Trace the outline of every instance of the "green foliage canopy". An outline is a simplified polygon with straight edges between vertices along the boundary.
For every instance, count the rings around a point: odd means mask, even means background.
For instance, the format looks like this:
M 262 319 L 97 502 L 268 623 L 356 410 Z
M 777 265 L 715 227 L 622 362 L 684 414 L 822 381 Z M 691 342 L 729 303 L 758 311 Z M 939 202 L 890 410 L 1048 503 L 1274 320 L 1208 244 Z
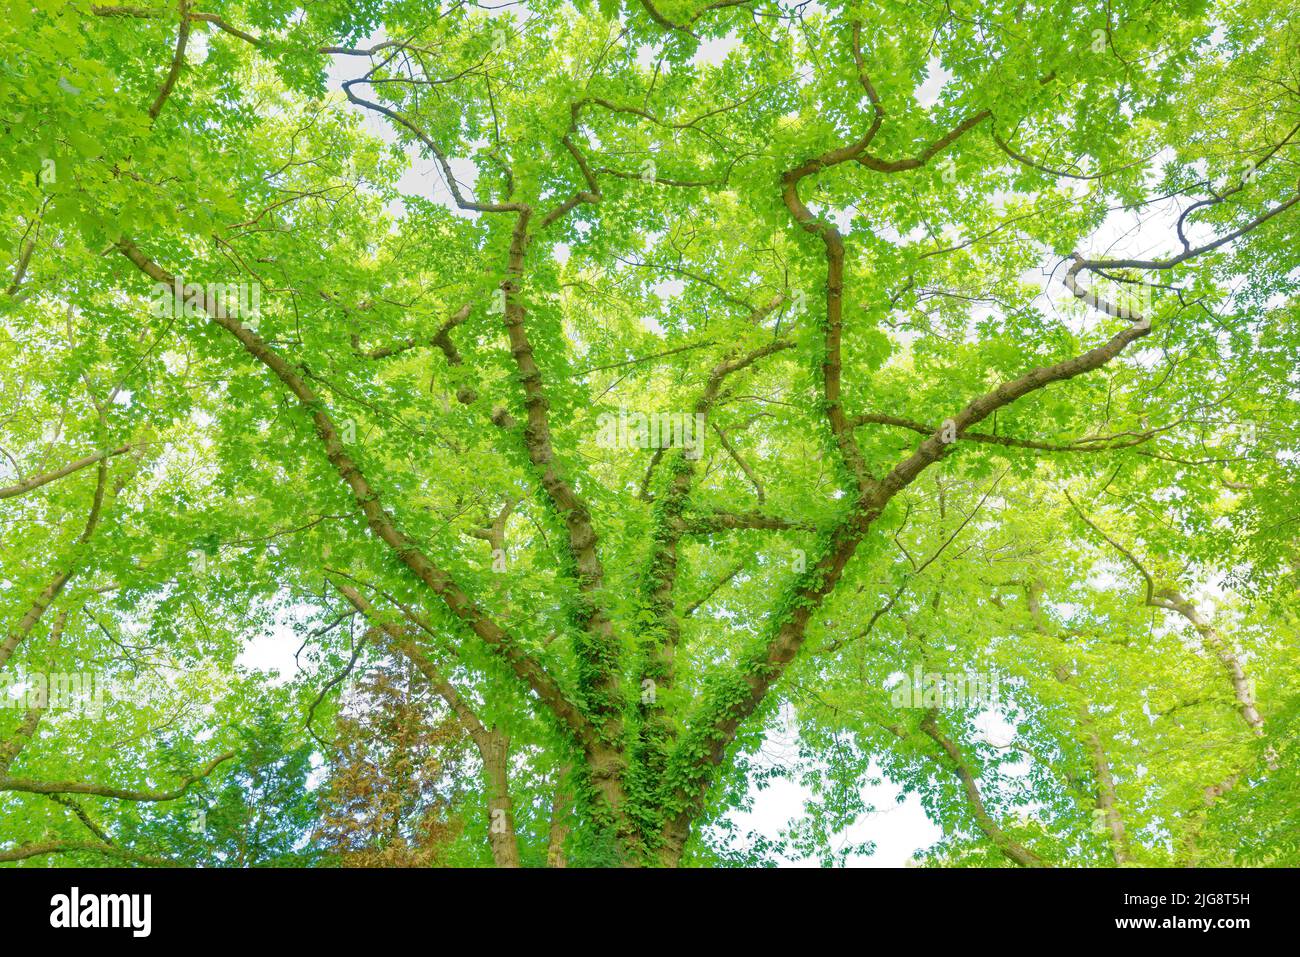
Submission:
M 1114 2 L 1092 11 L 1062 2 L 536 2 L 499 8 L 389 0 L 217 0 L 126 6 L 39 0 L 13 5 L 0 30 L 0 225 L 7 254 L 0 347 L 0 667 L 12 705 L 0 710 L 0 862 L 330 863 L 316 836 L 341 702 L 366 670 L 401 664 L 463 731 L 475 782 L 419 782 L 462 821 L 436 859 L 479 864 L 768 863 L 790 855 L 845 860 L 838 835 L 864 815 L 863 784 L 887 777 L 945 832 L 927 860 L 966 865 L 1297 864 L 1297 507 L 1300 35 L 1288 12 L 1268 2 Z M 777 776 L 806 785 L 806 813 L 778 836 L 744 834 L 735 821 Z M 47 675 L 82 675 L 113 690 L 94 709 L 31 693 Z M 994 702 L 907 688 L 916 675 L 983 675 L 1000 690 Z M 293 674 L 250 666 L 250 648 L 301 643 Z M 763 742 L 789 721 L 798 745 L 774 763 Z

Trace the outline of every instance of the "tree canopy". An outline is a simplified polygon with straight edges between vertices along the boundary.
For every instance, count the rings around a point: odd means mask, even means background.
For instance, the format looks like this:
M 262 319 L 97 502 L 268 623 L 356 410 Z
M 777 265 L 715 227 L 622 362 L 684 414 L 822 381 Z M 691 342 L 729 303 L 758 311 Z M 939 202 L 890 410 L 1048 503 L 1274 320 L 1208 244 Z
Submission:
M 140 5 L 27 0 L 0 23 L 0 221 L 6 258 L 0 301 L 0 862 L 203 865 L 762 865 L 800 857 L 834 864 L 871 851 L 841 837 L 873 814 L 863 788 L 879 780 L 915 797 L 944 836 L 917 859 L 953 866 L 1292 865 L 1300 864 L 1300 615 L 1300 298 L 1300 28 L 1285 6 L 1259 0 L 1154 2 L 641 0 L 416 3 L 409 0 L 139 0 Z M 737 823 L 779 777 L 804 787 L 804 812 L 777 835 L 751 833 Z M 296 654 L 280 674 L 255 664 L 268 646 Z M 789 725 L 796 746 L 775 758 L 764 744 Z

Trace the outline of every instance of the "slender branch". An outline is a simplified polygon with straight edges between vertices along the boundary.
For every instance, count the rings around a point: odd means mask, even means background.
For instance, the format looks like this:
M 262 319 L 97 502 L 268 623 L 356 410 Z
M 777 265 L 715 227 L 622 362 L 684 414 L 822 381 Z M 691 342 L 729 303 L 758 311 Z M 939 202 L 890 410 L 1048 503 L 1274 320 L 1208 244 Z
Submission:
M 81 794 L 139 802 L 163 802 L 175 800 L 183 795 L 195 783 L 208 777 L 223 763 L 235 757 L 235 753 L 231 751 L 218 756 L 196 773 L 182 780 L 181 784 L 173 789 L 164 791 L 124 789 L 77 781 L 57 781 L 49 782 L 0 776 L 0 791 L 7 791 L 48 795 L 59 794 Z
M 471 312 L 471 304 L 466 304 L 439 326 L 434 335 L 427 340 L 410 338 L 398 343 L 365 351 L 353 347 L 359 357 L 376 360 L 397 356 L 425 344 L 435 346 L 443 352 L 450 365 L 461 365 L 464 361 L 448 333 L 468 319 Z
M 1125 823 L 1120 807 L 1111 762 L 1092 711 L 1092 704 L 1079 690 L 1074 674 L 1064 666 L 1053 668 L 1053 674 L 1058 682 L 1077 691 L 1081 696 L 1076 705 L 1078 727 L 1087 749 L 1096 783 L 1094 802 L 1106 825 L 1113 858 L 1117 866 L 1122 866 L 1133 862 Z M 1063 640 L 1054 627 L 1049 627 L 1049 620 L 1042 607 L 1043 584 L 1040 580 L 1024 583 L 1028 611 L 1033 629 L 1042 636 Z
M 22 720 L 12 737 L 0 744 L 0 778 L 7 774 L 13 763 L 32 739 L 48 708 L 48 698 L 44 698 L 28 708 Z M 68 616 L 67 610 L 63 610 L 56 617 L 50 631 L 49 644 L 51 651 L 58 647 Z
M 1156 586 L 1153 576 L 1132 552 L 1102 530 L 1083 510 L 1065 489 L 1064 495 L 1083 522 L 1129 562 L 1142 576 L 1145 587 L 1145 604 L 1174 612 L 1191 624 L 1206 646 L 1218 659 L 1228 675 L 1238 707 L 1243 719 L 1256 736 L 1262 736 L 1264 724 L 1240 658 L 1231 650 L 1215 628 L 1182 593 L 1178 588 L 1172 585 Z
M 961 438 L 967 441 L 1048 452 L 1072 452 L 1083 453 L 1100 452 L 1131 447 L 1142 444 L 1175 426 L 1170 425 L 1159 429 L 1153 429 L 1133 435 L 1102 436 L 1083 439 L 1070 443 L 1052 443 L 970 431 L 963 432 Z M 855 428 L 868 424 L 880 424 L 906 429 L 924 435 L 934 434 L 940 428 L 912 420 L 882 414 L 866 413 L 852 418 L 850 425 Z
M 937 709 L 928 709 L 918 729 L 939 746 L 948 761 L 934 759 L 945 765 L 959 780 L 978 827 L 1006 857 L 1021 866 L 1037 868 L 1053 866 L 1007 835 L 989 813 L 980 791 L 977 776 L 956 742 L 940 729 L 937 722 Z M 903 741 L 911 737 L 903 727 L 895 725 L 886 727 Z
M 682 619 L 690 617 L 701 607 L 706 603 L 722 588 L 738 575 L 745 567 L 746 562 L 740 561 L 718 580 L 712 584 L 700 598 L 690 604 L 682 613 Z
M 764 504 L 765 500 L 764 488 L 753 470 L 737 451 L 727 435 L 726 431 L 716 425 L 712 426 L 724 449 L 741 470 L 754 488 L 757 500 L 760 505 Z
M 126 444 L 114 449 L 93 453 L 55 470 L 29 477 L 14 485 L 0 488 L 0 499 L 18 496 L 67 476 L 107 458 L 126 453 L 136 448 L 138 444 Z
M 13 632 L 9 634 L 0 646 L 0 668 L 4 667 L 20 644 L 28 635 L 79 568 L 82 556 L 99 523 L 102 514 L 107 491 L 108 481 L 107 461 L 102 457 L 98 463 L 97 482 L 88 516 L 82 531 L 74 543 L 63 569 L 56 571 L 50 581 L 33 602 Z
M 190 19 L 188 15 L 188 0 L 179 0 L 180 21 L 175 51 L 171 65 L 160 92 L 148 111 L 151 119 L 157 119 L 177 81 L 184 63 L 185 52 L 190 31 Z

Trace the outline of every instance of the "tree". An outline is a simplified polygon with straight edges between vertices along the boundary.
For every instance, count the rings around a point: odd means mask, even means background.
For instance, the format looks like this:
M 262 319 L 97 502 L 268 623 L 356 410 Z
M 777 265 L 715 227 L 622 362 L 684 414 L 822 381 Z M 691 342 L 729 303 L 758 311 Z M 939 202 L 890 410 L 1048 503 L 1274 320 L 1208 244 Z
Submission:
M 428 866 L 443 863 L 440 857 L 455 842 L 460 753 L 464 747 L 454 718 L 431 719 L 430 710 L 404 686 L 401 675 L 382 671 L 367 678 L 348 714 L 339 721 L 340 739 L 333 743 L 338 755 L 327 784 L 328 798 L 322 828 L 327 846 L 334 848 L 343 866 Z
M 1231 808 L 1263 821 L 1286 788 L 1294 709 L 1296 257 L 1300 107 L 1294 23 L 1265 2 L 1073 5 L 733 2 L 530 3 L 526 14 L 462 4 L 225 2 L 122 6 L 39 1 L 3 27 L 5 245 L 11 250 L 0 400 L 5 420 L 2 673 L 161 682 L 166 694 L 119 693 L 96 715 L 31 699 L 0 716 L 1 860 L 193 860 L 136 823 L 144 805 L 172 814 L 190 787 L 231 788 L 254 767 L 283 767 L 302 841 L 352 847 L 352 823 L 389 848 L 363 862 L 656 865 L 754 863 L 792 852 L 835 860 L 834 836 L 864 813 L 859 784 L 877 772 L 916 794 L 946 835 L 927 860 L 975 865 L 1206 864 L 1234 860 Z M 736 835 L 731 816 L 774 773 L 815 783 L 805 818 L 774 843 Z M 341 742 L 322 825 L 308 827 L 307 756 Z M 299 635 L 298 673 L 278 684 L 240 654 Z M 361 689 L 390 720 L 368 754 L 344 701 Z M 764 736 L 792 715 L 801 743 L 790 767 L 764 765 Z M 1269 819 L 1251 862 L 1287 861 L 1285 822 Z M 433 732 L 467 747 L 457 761 L 428 767 Z M 467 793 L 427 811 L 449 773 Z M 357 798 L 382 797 L 382 822 L 355 810 Z

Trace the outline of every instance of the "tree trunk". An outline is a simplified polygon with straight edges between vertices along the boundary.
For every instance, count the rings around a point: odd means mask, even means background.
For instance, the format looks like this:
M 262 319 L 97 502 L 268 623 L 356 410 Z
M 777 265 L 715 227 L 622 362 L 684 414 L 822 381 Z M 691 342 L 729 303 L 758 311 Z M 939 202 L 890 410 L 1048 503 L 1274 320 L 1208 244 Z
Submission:
M 513 806 L 508 787 L 509 757 L 509 738 L 504 731 L 494 728 L 486 731 L 480 746 L 486 778 L 489 816 L 489 840 L 494 862 L 497 867 L 520 867 L 520 858 L 513 814 Z
M 570 767 L 564 766 L 557 772 L 555 789 L 553 794 L 546 866 L 550 868 L 567 868 L 565 844 L 570 828 L 567 818 L 567 811 L 572 799 L 566 789 L 565 782 L 570 771 Z

